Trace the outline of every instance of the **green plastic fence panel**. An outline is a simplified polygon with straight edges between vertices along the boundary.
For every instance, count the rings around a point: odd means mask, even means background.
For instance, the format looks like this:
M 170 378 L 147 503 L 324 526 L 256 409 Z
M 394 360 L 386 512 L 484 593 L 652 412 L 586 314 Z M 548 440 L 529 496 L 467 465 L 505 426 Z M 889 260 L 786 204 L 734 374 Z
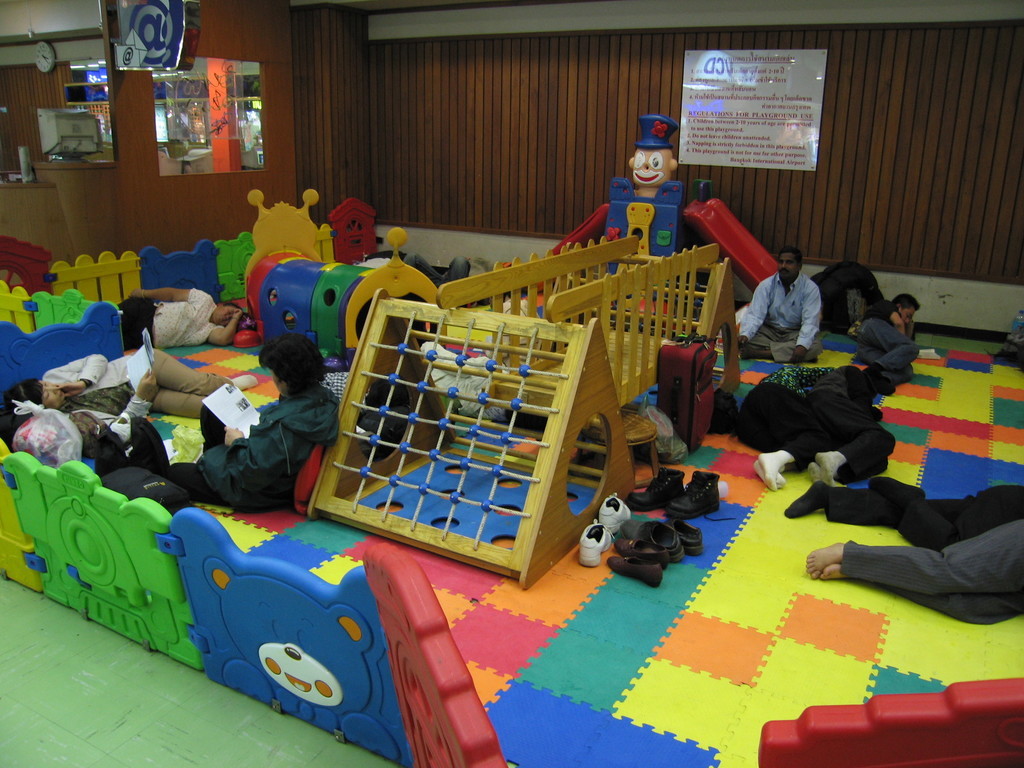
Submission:
M 232 240 L 218 240 L 213 243 L 218 248 L 217 261 L 218 280 L 224 287 L 221 293 L 220 300 L 225 301 L 246 297 L 245 282 L 245 270 L 249 260 L 255 249 L 252 234 L 244 231 Z
M 93 302 L 85 298 L 83 294 L 77 289 L 67 289 L 58 296 L 47 292 L 36 292 L 32 294 L 32 300 L 37 306 L 35 322 L 37 329 L 59 323 L 65 323 L 74 324 L 81 320 L 86 310 Z
M 23 531 L 34 538 L 36 555 L 46 564 L 42 574 L 43 592 L 52 599 L 121 634 L 197 669 L 202 669 L 201 654 L 189 638 L 188 628 L 193 622 L 175 556 L 161 549 L 155 535 L 168 533 L 172 515 L 158 503 L 147 498 L 128 500 L 125 496 L 103 487 L 98 476 L 82 462 L 70 461 L 58 468 L 46 467 L 30 454 L 19 452 L 6 457 L 3 468 L 15 478 L 11 491 Z

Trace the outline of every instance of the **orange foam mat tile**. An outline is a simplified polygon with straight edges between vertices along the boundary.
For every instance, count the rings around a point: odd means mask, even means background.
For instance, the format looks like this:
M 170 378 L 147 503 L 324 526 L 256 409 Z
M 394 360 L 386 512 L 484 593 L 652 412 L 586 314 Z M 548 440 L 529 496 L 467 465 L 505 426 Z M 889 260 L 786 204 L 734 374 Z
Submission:
M 605 562 L 608 556 L 615 554 L 612 550 L 604 553 L 601 566 L 587 567 L 578 564 L 578 548 L 574 550 L 526 591 L 518 583 L 509 579 L 504 580 L 481 600 L 485 604 L 523 616 L 528 616 L 554 626 L 564 627 L 569 619 L 580 610 L 590 598 L 612 574 Z
M 478 696 L 484 705 L 497 701 L 501 692 L 507 688 L 512 678 L 511 676 L 502 675 L 492 670 L 481 667 L 472 661 L 468 661 L 467 666 L 472 678 Z
M 1019 445 L 1024 445 L 1024 429 L 994 425 L 992 429 L 992 440 L 1004 443 Z M 1024 463 L 1024 456 L 1018 460 Z
M 875 662 L 879 658 L 887 624 L 887 616 L 872 613 L 866 610 L 807 595 L 797 594 L 792 602 L 790 610 L 779 630 L 780 636 L 862 660 Z
M 656 650 L 655 658 L 728 680 L 739 685 L 754 685 L 769 648 L 773 641 L 772 634 L 691 611 L 683 614 L 672 627 L 661 646 Z
M 924 458 L 927 450 L 926 446 L 896 441 L 894 449 L 889 458 L 890 462 L 900 462 L 917 466 L 921 466 L 924 462 Z
M 907 383 L 899 385 L 898 394 L 901 396 L 921 400 L 929 400 L 934 401 L 939 399 L 941 391 L 939 388 Z
M 993 398 L 1004 399 L 1018 401 L 1024 401 L 1024 382 L 1023 380 L 1020 387 L 1001 386 L 997 385 L 992 387 L 992 394 Z
M 991 441 L 987 439 L 934 431 L 929 434 L 928 443 L 928 448 L 940 449 L 970 455 L 989 458 L 991 451 Z
M 435 587 L 434 592 L 450 626 L 462 618 L 470 611 L 474 608 L 477 602 L 459 593 L 454 593 L 444 589 Z
M 191 354 L 180 356 L 188 359 L 207 363 L 225 365 L 229 367 L 244 366 L 243 370 L 248 370 L 252 368 L 254 360 L 258 366 L 258 355 L 244 353 L 229 347 L 210 347 Z M 231 361 L 238 361 L 233 364 Z

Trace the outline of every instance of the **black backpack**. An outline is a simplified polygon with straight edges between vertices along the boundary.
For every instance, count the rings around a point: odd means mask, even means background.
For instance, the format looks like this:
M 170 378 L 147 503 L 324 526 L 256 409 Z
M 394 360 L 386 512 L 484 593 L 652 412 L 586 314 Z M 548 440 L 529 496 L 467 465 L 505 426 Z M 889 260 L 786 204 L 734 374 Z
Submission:
M 132 417 L 130 439 L 126 442 L 108 427 L 99 435 L 94 460 L 95 473 L 102 478 L 108 474 L 124 467 L 140 467 L 165 478 L 169 470 L 169 462 L 166 449 L 158 431 L 145 417 Z

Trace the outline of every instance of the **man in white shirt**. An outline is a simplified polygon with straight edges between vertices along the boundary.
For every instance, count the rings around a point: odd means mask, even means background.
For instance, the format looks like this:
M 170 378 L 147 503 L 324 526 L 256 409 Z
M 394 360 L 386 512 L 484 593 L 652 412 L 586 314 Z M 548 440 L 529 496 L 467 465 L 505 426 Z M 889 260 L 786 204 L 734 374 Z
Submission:
M 802 273 L 802 253 L 796 247 L 786 246 L 777 254 L 778 272 L 758 285 L 740 324 L 738 341 L 741 357 L 770 359 L 782 363 L 798 363 L 816 360 L 823 350 L 819 338 L 821 299 L 818 286 Z

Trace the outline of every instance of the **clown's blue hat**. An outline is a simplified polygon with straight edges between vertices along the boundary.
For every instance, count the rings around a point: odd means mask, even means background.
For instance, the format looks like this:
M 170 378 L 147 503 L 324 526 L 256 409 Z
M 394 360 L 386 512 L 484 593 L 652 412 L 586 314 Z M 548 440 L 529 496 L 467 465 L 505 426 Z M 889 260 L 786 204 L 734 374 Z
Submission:
M 634 143 L 636 147 L 646 149 L 672 149 L 670 139 L 679 127 L 679 123 L 669 116 L 658 114 L 649 114 L 638 117 L 641 127 L 641 138 Z

